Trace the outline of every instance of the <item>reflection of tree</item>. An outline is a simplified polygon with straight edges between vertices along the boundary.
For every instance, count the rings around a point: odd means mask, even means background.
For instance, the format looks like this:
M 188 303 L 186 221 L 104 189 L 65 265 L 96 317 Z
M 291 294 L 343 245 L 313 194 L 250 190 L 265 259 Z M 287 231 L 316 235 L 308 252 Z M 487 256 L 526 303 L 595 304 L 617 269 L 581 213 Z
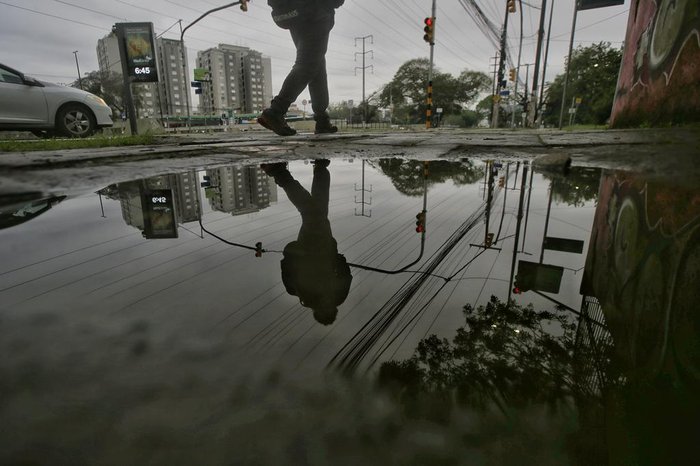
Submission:
M 544 177 L 550 181 L 554 201 L 576 207 L 582 206 L 588 201 L 597 199 L 601 174 L 601 170 L 597 168 L 572 167 L 567 176 L 544 173 Z
M 395 188 L 403 194 L 410 196 L 419 196 L 423 194 L 423 161 L 405 160 L 395 158 L 379 160 L 376 165 L 385 174 L 390 178 Z M 471 160 L 464 160 L 459 162 L 441 161 L 431 161 L 428 166 L 429 171 L 428 186 L 443 183 L 449 179 L 457 186 L 475 183 L 483 177 L 483 168 L 475 166 Z
M 575 393 L 573 357 L 575 326 L 565 314 L 546 311 L 535 311 L 532 306 L 522 306 L 512 302 L 506 303 L 493 296 L 488 303 L 474 310 L 470 304 L 463 309 L 467 324 L 458 330 L 452 342 L 433 335 L 421 341 L 413 357 L 404 361 L 390 361 L 382 365 L 379 378 L 383 385 L 405 388 L 416 395 L 421 394 L 443 398 L 452 394 L 459 402 L 468 406 L 483 408 L 494 404 L 506 412 L 506 407 L 523 407 L 533 403 L 553 404 Z

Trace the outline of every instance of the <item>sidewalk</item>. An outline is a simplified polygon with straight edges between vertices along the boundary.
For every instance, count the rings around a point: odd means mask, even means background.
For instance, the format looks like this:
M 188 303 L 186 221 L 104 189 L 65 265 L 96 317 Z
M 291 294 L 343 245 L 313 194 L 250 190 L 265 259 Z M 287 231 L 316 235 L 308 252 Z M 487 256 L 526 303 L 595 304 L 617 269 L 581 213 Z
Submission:
M 14 153 L 0 153 L 0 192 L 16 191 L 21 183 L 24 189 L 30 186 L 43 189 L 69 184 L 74 177 L 115 177 L 117 173 L 126 177 L 139 173 L 159 174 L 232 163 L 253 164 L 278 160 L 294 160 L 318 158 L 357 158 L 368 159 L 398 157 L 423 160 L 472 158 L 477 160 L 519 158 L 533 159 L 545 155 L 570 156 L 574 165 L 600 166 L 606 168 L 632 168 L 648 170 L 665 170 L 679 164 L 691 169 L 700 166 L 694 159 L 700 154 L 700 131 L 696 129 L 657 129 L 570 131 L 546 130 L 468 130 L 436 129 L 416 132 L 352 132 L 323 135 L 305 133 L 283 138 L 266 131 L 252 131 L 243 133 L 183 134 L 162 136 L 161 143 L 156 145 Z

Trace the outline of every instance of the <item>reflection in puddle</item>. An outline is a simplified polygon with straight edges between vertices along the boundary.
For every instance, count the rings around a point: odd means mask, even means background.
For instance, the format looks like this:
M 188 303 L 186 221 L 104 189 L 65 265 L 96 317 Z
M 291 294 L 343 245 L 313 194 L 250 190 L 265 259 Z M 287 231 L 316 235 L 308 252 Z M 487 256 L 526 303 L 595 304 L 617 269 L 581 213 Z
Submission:
M 0 271 L 0 351 L 14 356 L 0 364 L 1 418 L 13 433 L 2 460 L 33 459 L 26 445 L 41 441 L 63 446 L 47 456 L 55 459 L 91 440 L 91 454 L 103 458 L 108 440 L 94 433 L 101 425 L 117 443 L 128 445 L 125 463 L 158 446 L 160 436 L 182 440 L 172 429 L 202 428 L 206 434 L 197 445 L 208 444 L 222 432 L 234 432 L 243 443 L 233 442 L 238 451 L 259 455 L 258 462 L 310 462 L 313 455 L 347 463 L 355 455 L 401 461 L 464 463 L 466 458 L 503 463 L 504 448 L 538 463 L 605 464 L 681 463 L 696 427 L 700 373 L 697 300 L 700 196 L 696 188 L 647 180 L 642 175 L 574 167 L 569 173 L 534 173 L 525 161 L 460 162 L 387 159 L 224 167 L 119 183 L 100 189 L 95 196 L 31 198 L 3 207 L 2 244 L 6 246 Z M 256 448 L 259 437 L 275 428 L 281 433 L 270 449 Z M 212 416 L 230 402 L 240 414 L 195 421 L 202 414 Z M 355 374 L 351 394 L 331 374 Z M 381 395 L 361 384 L 363 374 L 381 383 Z M 141 447 L 131 432 L 145 431 L 156 440 Z M 85 425 L 73 438 L 60 434 L 65 426 Z M 313 401 L 317 395 L 338 401 L 324 405 Z M 291 409 L 306 413 L 298 419 L 284 414 Z M 279 413 L 275 424 L 259 413 Z M 314 431 L 313 425 L 323 425 L 330 437 Z M 383 395 L 384 412 L 372 404 Z M 266 379 L 269 371 L 279 371 L 280 379 Z M 181 418 L 166 415 L 180 405 Z M 25 212 L 23 221 L 13 221 L 16 212 Z M 117 404 L 118 415 L 103 406 Z M 544 443 L 533 453 L 533 439 Z M 365 429 L 376 437 L 357 437 Z M 173 462 L 167 454 L 155 462 Z

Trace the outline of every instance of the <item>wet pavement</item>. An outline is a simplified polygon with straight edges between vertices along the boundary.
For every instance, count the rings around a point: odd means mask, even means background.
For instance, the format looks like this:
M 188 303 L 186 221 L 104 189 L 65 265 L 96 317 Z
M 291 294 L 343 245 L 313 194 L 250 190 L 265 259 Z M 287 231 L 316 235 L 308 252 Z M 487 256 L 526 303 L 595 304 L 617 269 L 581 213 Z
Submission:
M 223 161 L 218 152 L 209 157 L 171 159 L 166 174 L 154 161 L 90 164 L 77 158 L 55 169 L 14 168 L 13 185 L 30 188 L 9 193 L 7 182 L 0 214 L 0 324 L 1 462 L 31 464 L 218 463 L 249 464 L 683 464 L 694 448 L 699 416 L 700 349 L 699 290 L 700 190 L 691 146 L 667 156 L 659 147 L 636 147 L 634 165 L 624 158 L 596 164 L 596 153 L 577 148 L 571 168 L 532 161 L 560 151 L 511 151 L 502 157 L 489 150 L 471 158 L 452 147 L 447 158 L 387 156 L 375 140 L 365 157 L 307 139 L 284 142 L 277 158 L 272 147 L 240 146 L 263 156 L 253 162 L 251 153 Z M 662 154 L 668 170 L 650 169 Z

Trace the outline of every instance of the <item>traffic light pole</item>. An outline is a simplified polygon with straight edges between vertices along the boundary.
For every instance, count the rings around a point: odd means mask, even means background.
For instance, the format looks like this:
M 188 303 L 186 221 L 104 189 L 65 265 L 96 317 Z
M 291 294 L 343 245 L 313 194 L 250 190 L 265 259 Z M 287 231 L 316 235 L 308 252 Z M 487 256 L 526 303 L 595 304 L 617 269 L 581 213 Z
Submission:
M 184 44 L 184 35 L 187 30 L 209 14 L 237 5 L 240 5 L 241 11 L 248 12 L 248 4 L 249 0 L 239 0 L 209 10 L 201 15 L 183 29 L 182 26 L 182 20 L 179 20 L 180 28 L 181 32 L 180 36 L 181 56 L 182 56 L 185 84 L 190 80 L 187 72 L 187 61 L 186 52 Z M 187 126 L 190 126 L 191 113 L 189 101 L 190 101 L 190 91 L 187 87 L 186 101 L 187 117 Z
M 511 120 L 511 128 L 515 129 L 515 104 L 517 101 L 517 96 L 519 81 L 519 77 L 521 62 L 522 53 L 523 35 L 523 17 L 522 0 L 519 0 L 520 28 L 520 32 L 519 47 L 517 65 L 515 75 L 515 80 L 513 96 L 513 101 Z
M 508 21 L 508 17 L 510 13 L 509 4 L 506 5 L 504 22 L 501 37 L 501 44 L 500 55 L 497 79 L 496 92 L 493 97 L 492 128 L 497 128 L 498 126 L 500 103 L 500 93 L 504 76 L 504 71 L 506 56 L 506 44 Z
M 431 17 L 433 22 L 432 26 L 433 30 L 433 34 L 432 39 L 430 42 L 430 59 L 429 64 L 428 87 L 427 92 L 426 125 L 426 129 L 430 129 L 432 121 L 432 81 L 434 58 L 434 41 L 435 27 L 436 5 L 436 0 L 432 0 L 432 4 Z

